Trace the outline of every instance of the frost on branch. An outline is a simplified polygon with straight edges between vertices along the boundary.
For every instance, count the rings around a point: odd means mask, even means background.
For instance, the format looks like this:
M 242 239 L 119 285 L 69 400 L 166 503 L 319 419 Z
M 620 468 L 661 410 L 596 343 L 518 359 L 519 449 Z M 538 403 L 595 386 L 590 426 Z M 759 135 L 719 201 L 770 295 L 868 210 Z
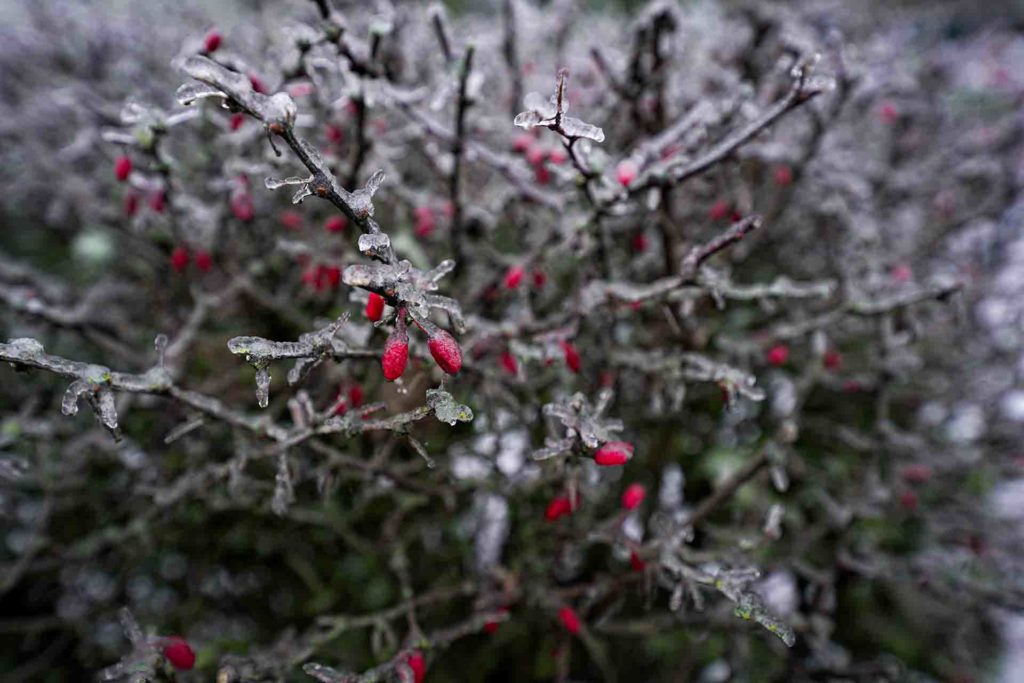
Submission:
M 459 303 L 453 299 L 432 293 L 438 289 L 438 281 L 451 272 L 455 262 L 447 258 L 430 271 L 424 271 L 413 267 L 409 261 L 403 260 L 395 264 L 350 265 L 343 271 L 342 280 L 345 284 L 381 295 L 395 308 L 406 306 L 411 314 L 425 318 L 433 308 L 448 314 L 456 331 L 461 334 L 465 331 L 465 323 Z M 375 235 L 363 235 L 359 247 L 367 246 L 379 237 Z
M 558 419 L 565 428 L 565 437 L 561 439 L 546 439 L 545 447 L 534 452 L 533 457 L 536 461 L 547 459 L 572 451 L 579 443 L 590 449 L 595 449 L 603 443 L 614 441 L 617 433 L 622 431 L 624 427 L 622 420 L 602 417 L 614 394 L 610 389 L 604 389 L 598 395 L 597 401 L 593 404 L 581 393 L 576 393 L 562 400 L 547 404 L 543 408 L 544 414 Z
M 441 389 L 428 389 L 426 393 L 427 406 L 431 409 L 438 420 L 453 426 L 458 422 L 470 422 L 473 418 L 473 412 L 468 406 L 457 403 L 451 394 Z
M 514 119 L 515 125 L 528 130 L 537 127 L 546 127 L 570 139 L 586 138 L 599 143 L 604 141 L 605 135 L 601 128 L 572 117 L 566 116 L 569 106 L 565 93 L 568 77 L 568 70 L 561 69 L 558 76 L 557 92 L 548 99 L 535 91 L 525 95 L 524 102 L 527 110 L 518 114 Z
M 202 83 L 181 85 L 176 93 L 179 103 L 187 106 L 202 98 L 215 97 L 226 100 L 225 104 L 228 108 L 241 109 L 268 125 L 277 124 L 287 129 L 291 128 L 297 115 L 297 108 L 291 97 L 286 93 L 281 92 L 268 96 L 254 90 L 250 78 L 245 75 L 232 71 L 206 57 L 197 55 L 188 58 L 182 68 L 187 74 Z
M 154 642 L 146 637 L 132 613 L 126 608 L 122 608 L 119 615 L 122 626 L 131 646 L 131 651 L 127 654 L 117 663 L 99 672 L 98 679 L 102 681 L 117 681 L 125 683 L 150 683 L 157 680 L 157 669 L 161 656 Z

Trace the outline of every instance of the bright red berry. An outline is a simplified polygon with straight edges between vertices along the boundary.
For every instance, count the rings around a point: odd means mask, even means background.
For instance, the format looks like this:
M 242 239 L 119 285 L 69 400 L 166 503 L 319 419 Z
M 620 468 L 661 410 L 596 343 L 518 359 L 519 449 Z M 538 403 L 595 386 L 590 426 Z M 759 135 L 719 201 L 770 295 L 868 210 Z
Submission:
M 573 507 L 568 496 L 557 496 L 550 501 L 545 511 L 545 519 L 550 522 L 558 519 L 563 516 L 571 515 Z
M 833 370 L 839 369 L 842 363 L 842 356 L 840 352 L 832 349 L 826 351 L 823 357 L 823 364 L 826 369 Z
M 572 372 L 577 373 L 579 372 L 581 365 L 580 357 L 578 351 L 572 343 L 563 340 L 559 343 L 563 351 L 565 361 L 567 366 Z
M 368 300 L 365 309 L 365 316 L 374 323 L 380 320 L 383 314 L 385 303 L 384 298 L 378 294 L 370 292 Z
M 344 231 L 347 226 L 347 222 L 345 218 L 341 216 L 331 216 L 325 223 L 325 230 L 330 233 L 339 233 Z
M 629 559 L 630 565 L 633 571 L 638 572 L 643 572 L 646 568 L 646 562 L 641 558 L 637 552 L 632 551 Z
M 179 246 L 172 251 L 170 262 L 174 271 L 181 274 L 186 268 L 190 259 L 187 249 Z
M 629 461 L 633 455 L 634 449 L 633 445 L 627 442 L 616 441 L 614 442 L 607 442 L 595 451 L 594 456 L 595 463 L 601 466 L 615 466 L 622 465 Z
M 785 365 L 789 358 L 790 352 L 788 346 L 781 344 L 776 344 L 767 350 L 766 359 L 769 364 L 777 367 Z
M 207 53 L 215 52 L 219 47 L 223 38 L 220 33 L 216 31 L 212 31 L 205 36 L 204 47 L 204 51 Z
M 303 221 L 302 214 L 294 211 L 282 211 L 279 215 L 279 221 L 282 226 L 290 230 L 301 230 Z
M 728 202 L 720 199 L 713 204 L 709 211 L 709 217 L 713 220 L 721 220 L 729 216 L 731 212 L 731 208 Z
M 636 178 L 638 173 L 636 165 L 631 161 L 627 160 L 620 163 L 616 170 L 616 180 L 624 187 L 629 187 Z
M 197 250 L 195 257 L 195 262 L 197 267 L 201 272 L 206 273 L 212 269 L 212 258 L 209 252 L 202 250 Z
M 126 155 L 122 155 L 117 158 L 115 162 L 115 175 L 118 181 L 122 182 L 126 181 L 129 177 L 133 167 L 131 159 Z
M 926 484 L 934 477 L 934 470 L 929 465 L 918 463 L 907 465 L 901 470 L 901 476 L 904 481 L 909 484 Z
M 505 288 L 509 290 L 517 289 L 523 281 L 525 274 L 525 268 L 521 265 L 514 265 L 506 271 L 503 282 Z
M 460 347 L 454 338 L 446 330 L 438 329 L 428 338 L 428 348 L 432 356 L 442 370 L 451 375 L 455 375 L 460 371 L 462 364 L 462 355 Z
M 337 266 L 325 266 L 323 270 L 323 274 L 326 284 L 332 288 L 336 289 L 340 286 L 341 278 L 341 269 Z
M 408 667 L 412 670 L 414 677 L 414 683 L 422 683 L 425 677 L 426 667 L 424 656 L 419 652 L 415 652 L 408 656 L 407 663 Z
M 173 667 L 179 670 L 188 670 L 192 669 L 195 663 L 196 655 L 185 639 L 178 636 L 174 636 L 166 639 L 163 649 L 163 653 L 166 659 L 171 663 Z
M 387 381 L 394 381 L 404 373 L 408 360 L 408 336 L 404 320 L 404 310 L 400 310 L 395 328 L 387 338 L 381 360 L 383 373 Z
M 791 184 L 793 179 L 793 174 L 791 168 L 787 165 L 776 166 L 773 172 L 773 179 L 776 185 L 781 186 L 787 186 Z
M 624 509 L 628 510 L 632 510 L 638 507 L 644 501 L 646 494 L 646 489 L 642 484 L 634 483 L 629 485 L 623 493 L 621 502 Z
M 579 633 L 581 627 L 579 618 L 573 609 L 568 606 L 564 606 L 559 609 L 558 616 L 563 626 L 570 634 L 575 635 Z
M 501 365 L 505 372 L 512 376 L 516 376 L 518 373 L 518 364 L 514 355 L 508 351 L 502 353 L 500 360 Z

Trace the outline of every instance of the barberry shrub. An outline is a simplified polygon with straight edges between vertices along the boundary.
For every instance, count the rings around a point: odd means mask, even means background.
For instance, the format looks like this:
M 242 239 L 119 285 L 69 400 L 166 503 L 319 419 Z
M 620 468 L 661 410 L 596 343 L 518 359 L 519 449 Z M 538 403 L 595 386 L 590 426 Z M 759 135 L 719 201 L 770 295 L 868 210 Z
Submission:
M 504 0 L 450 16 L 444 6 L 407 2 L 240 3 L 236 21 L 214 23 L 195 2 L 144 2 L 121 8 L 24 1 L 0 34 L 3 199 L 0 238 L 0 481 L 5 543 L 0 551 L 0 663 L 15 679 L 160 681 L 701 680 L 965 680 L 994 669 L 999 619 L 1024 605 L 1018 529 L 1010 513 L 1024 402 L 1006 358 L 1019 350 L 1010 277 L 997 276 L 1019 224 L 1021 59 L 1005 20 L 877 3 L 649 3 L 626 14 L 572 2 Z M 970 322 L 990 272 L 995 298 Z

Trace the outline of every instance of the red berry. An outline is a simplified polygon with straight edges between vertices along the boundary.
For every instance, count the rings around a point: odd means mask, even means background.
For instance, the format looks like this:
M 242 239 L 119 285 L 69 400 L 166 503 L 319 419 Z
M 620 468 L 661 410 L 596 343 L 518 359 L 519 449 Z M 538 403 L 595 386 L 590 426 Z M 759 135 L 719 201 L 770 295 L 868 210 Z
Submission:
M 347 222 L 345 218 L 341 216 L 332 216 L 326 221 L 325 226 L 326 231 L 330 233 L 339 233 L 344 231 L 347 226 Z
M 723 200 L 719 200 L 714 203 L 709 211 L 709 217 L 713 220 L 722 220 L 731 214 L 731 208 L 727 202 Z
M 638 253 L 646 252 L 648 245 L 648 241 L 646 235 L 642 232 L 638 232 L 632 237 L 631 244 L 633 250 Z
M 766 354 L 766 359 L 769 364 L 777 367 L 785 365 L 789 357 L 789 347 L 783 344 L 778 344 L 771 347 Z
M 511 267 L 506 271 L 503 282 L 506 289 L 511 290 L 517 289 L 520 285 L 525 275 L 525 268 L 521 265 L 516 265 Z
M 266 87 L 262 80 L 256 75 L 250 74 L 249 76 L 250 84 L 253 90 L 258 93 L 265 94 L 267 93 Z
M 215 52 L 220 46 L 222 39 L 221 34 L 216 31 L 212 31 L 205 36 L 204 47 L 204 51 L 207 53 Z
M 174 271 L 181 274 L 187 267 L 190 258 L 187 249 L 179 246 L 172 251 L 171 258 L 171 265 Z
M 374 293 L 370 293 L 365 309 L 365 316 L 374 323 L 380 320 L 383 314 L 385 303 L 384 298 L 378 294 Z
M 541 288 L 545 285 L 546 281 L 546 276 L 544 272 L 540 270 L 533 270 L 532 275 L 533 285 L 537 288 Z
M 918 497 L 916 493 L 907 489 L 899 494 L 899 505 L 909 512 L 913 512 L 916 511 L 918 504 Z
M 837 350 L 827 350 L 823 357 L 823 364 L 826 369 L 833 370 L 839 369 L 842 363 L 842 355 Z
M 230 207 L 233 214 L 237 219 L 247 223 L 252 220 L 254 216 L 254 208 L 251 195 L 246 192 L 240 192 L 232 195 L 230 199 Z
M 185 639 L 177 636 L 166 639 L 163 649 L 163 653 L 166 659 L 171 663 L 173 667 L 179 670 L 189 670 L 193 668 L 195 662 L 196 656 L 194 652 Z
M 356 383 L 349 387 L 348 394 L 349 401 L 353 408 L 358 408 L 363 404 L 364 398 L 364 390 L 360 384 Z
M 563 626 L 570 634 L 575 635 L 579 633 L 580 629 L 580 622 L 579 618 L 573 609 L 568 606 L 564 606 L 559 609 L 558 616 Z
M 279 215 L 279 221 L 282 226 L 290 230 L 301 230 L 303 221 L 302 214 L 294 211 L 282 211 Z
M 632 458 L 634 449 L 633 445 L 627 442 L 616 441 L 614 442 L 607 442 L 595 451 L 594 456 L 595 463 L 601 466 L 616 466 L 625 464 Z
M 929 482 L 934 475 L 934 471 L 928 464 L 908 464 L 901 470 L 901 476 L 904 481 L 909 484 L 924 484 Z
M 117 158 L 115 162 L 115 175 L 118 181 L 123 182 L 127 180 L 131 172 L 133 167 L 131 159 L 126 155 L 122 155 Z
M 332 124 L 327 124 L 325 127 L 325 132 L 328 142 L 335 144 L 340 144 L 344 139 L 344 133 L 341 128 Z
M 418 237 L 425 238 L 430 236 L 434 231 L 436 227 L 436 222 L 433 210 L 428 206 L 421 206 L 416 208 L 414 213 L 415 219 L 415 233 Z
M 550 182 L 551 174 L 548 168 L 542 165 L 534 166 L 535 170 L 535 179 L 538 184 L 542 185 L 546 185 Z
M 528 163 L 534 166 L 542 165 L 547 156 L 547 151 L 542 148 L 538 145 L 532 145 L 526 152 L 526 159 Z
M 527 133 L 519 134 L 513 139 L 512 148 L 516 153 L 524 153 L 532 147 L 533 143 L 533 137 Z
M 905 263 L 901 263 L 892 267 L 891 276 L 894 281 L 898 283 L 904 283 L 909 281 L 913 275 L 911 267 Z
M 341 269 L 337 266 L 325 266 L 323 270 L 323 274 L 327 284 L 331 287 L 335 289 L 339 287 L 341 280 Z
M 545 519 L 550 522 L 558 519 L 563 516 L 572 514 L 573 507 L 569 498 L 565 496 L 557 496 L 550 501 L 545 511 Z
M 636 178 L 638 173 L 636 165 L 631 161 L 627 160 L 620 163 L 616 170 L 616 180 L 624 187 L 629 187 Z
M 643 572 L 646 567 L 646 562 L 639 556 L 637 552 L 632 551 L 629 558 L 630 565 L 633 571 L 638 572 Z
M 425 677 L 426 666 L 424 656 L 419 652 L 415 652 L 408 656 L 407 663 L 408 667 L 412 670 L 414 677 L 414 683 L 422 683 Z
M 627 487 L 622 496 L 622 507 L 627 510 L 632 510 L 638 507 L 644 501 L 646 494 L 646 489 L 642 484 L 634 483 Z
M 395 328 L 387 338 L 381 360 L 383 373 L 387 381 L 394 381 L 403 374 L 408 361 L 408 337 L 404 320 L 404 310 L 400 310 Z
M 137 213 L 138 209 L 139 200 L 137 195 L 133 193 L 130 193 L 124 197 L 124 211 L 126 216 L 131 217 Z
M 880 120 L 884 123 L 888 125 L 894 124 L 899 119 L 899 113 L 895 105 L 890 102 L 883 102 L 879 108 L 878 113 Z
M 460 347 L 454 338 L 445 330 L 437 329 L 428 339 L 428 348 L 432 356 L 442 370 L 451 375 L 455 375 L 460 371 L 462 364 L 462 356 Z
M 195 262 L 197 267 L 201 272 L 206 273 L 212 269 L 212 258 L 209 252 L 202 250 L 198 250 L 195 255 Z
M 548 153 L 548 158 L 551 163 L 556 165 L 560 165 L 567 160 L 567 156 L 565 152 L 561 149 L 555 148 Z
M 495 620 L 493 621 L 489 621 L 484 624 L 484 630 L 488 635 L 493 634 L 497 631 L 499 627 L 501 622 Z M 507 614 L 509 610 L 507 607 L 500 607 L 497 611 L 503 614 Z
M 581 364 L 580 356 L 574 345 L 567 341 L 562 340 L 560 344 L 563 351 L 565 361 L 567 366 L 572 372 L 577 373 L 579 372 Z
M 166 195 L 163 189 L 159 189 L 148 196 L 148 204 L 151 209 L 152 210 L 157 213 L 163 213 L 166 207 Z
M 773 172 L 773 178 L 776 185 L 781 186 L 787 186 L 791 184 L 793 179 L 793 174 L 791 168 L 787 165 L 776 166 Z
M 234 113 L 230 118 L 229 123 L 229 127 L 232 132 L 239 130 L 245 122 L 245 115 L 242 113 Z
M 518 372 L 518 364 L 514 355 L 507 351 L 502 353 L 500 360 L 502 367 L 506 373 L 512 376 L 517 376 Z

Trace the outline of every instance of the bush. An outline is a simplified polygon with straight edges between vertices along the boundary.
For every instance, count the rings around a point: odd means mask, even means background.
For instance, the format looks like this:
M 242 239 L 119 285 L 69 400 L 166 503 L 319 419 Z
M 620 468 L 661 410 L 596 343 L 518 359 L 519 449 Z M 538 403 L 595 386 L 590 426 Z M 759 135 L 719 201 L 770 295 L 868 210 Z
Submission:
M 1022 605 L 1016 527 L 984 500 L 1021 465 L 1009 459 L 1024 415 L 1007 364 L 1020 342 L 963 322 L 1013 235 L 1021 147 L 1020 94 L 1007 22 L 961 13 L 875 8 L 889 23 L 873 25 L 866 9 L 809 1 L 783 6 L 651 3 L 631 14 L 504 0 L 493 11 L 321 1 L 283 6 L 220 7 L 220 28 L 190 4 L 140 3 L 123 16 L 101 7 L 19 5 L 3 50 L 4 201 L 0 291 L 3 332 L 2 509 L 6 519 L 0 660 L 17 680 L 76 680 L 99 670 L 102 680 L 330 681 L 619 680 L 963 680 L 993 671 L 999 618 Z

